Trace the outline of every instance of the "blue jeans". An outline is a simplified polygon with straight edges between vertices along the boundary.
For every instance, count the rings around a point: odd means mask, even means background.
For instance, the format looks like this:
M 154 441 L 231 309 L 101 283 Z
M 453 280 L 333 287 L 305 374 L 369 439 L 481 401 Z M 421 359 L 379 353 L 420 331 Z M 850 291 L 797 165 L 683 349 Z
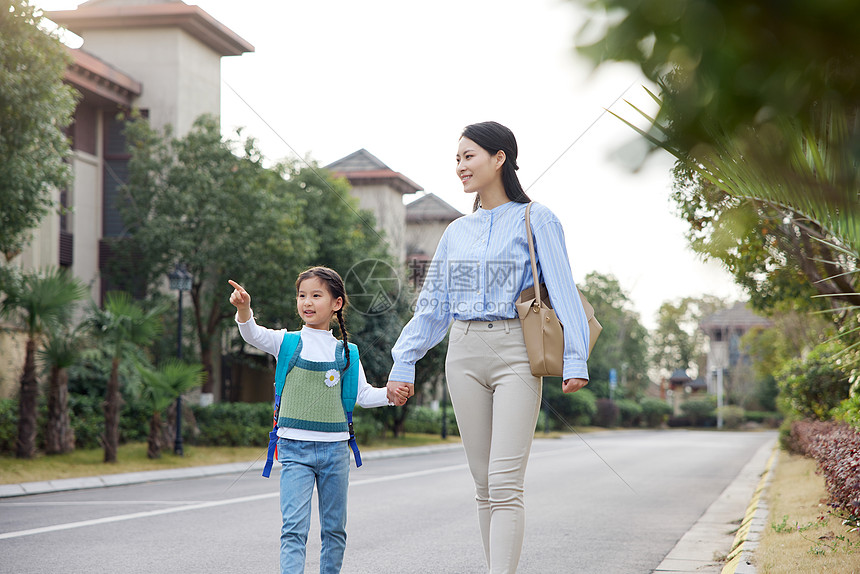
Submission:
M 347 497 L 350 464 L 348 447 L 345 441 L 335 442 L 302 441 L 278 438 L 278 461 L 282 463 L 280 475 L 280 496 L 283 521 L 280 542 L 280 574 L 300 574 L 304 572 L 307 536 L 310 527 L 312 494 L 315 482 L 317 487 L 321 528 L 320 574 L 338 574 L 341 569 L 346 543 Z

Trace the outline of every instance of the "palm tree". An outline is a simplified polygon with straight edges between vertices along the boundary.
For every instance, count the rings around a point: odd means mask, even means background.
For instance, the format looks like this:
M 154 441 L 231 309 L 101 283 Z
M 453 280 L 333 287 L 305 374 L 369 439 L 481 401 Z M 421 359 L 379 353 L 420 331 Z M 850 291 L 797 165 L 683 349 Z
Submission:
M 0 309 L 4 316 L 15 317 L 25 326 L 27 334 L 24 368 L 20 380 L 18 435 L 16 446 L 16 457 L 29 459 L 35 455 L 36 446 L 38 383 L 36 371 L 36 352 L 40 337 L 48 329 L 66 324 L 70 321 L 75 305 L 86 293 L 86 286 L 60 268 L 52 268 L 42 272 L 21 275 L 5 283 L 6 297 L 0 304 Z
M 163 308 L 159 307 L 146 311 L 125 292 L 111 292 L 106 295 L 104 308 L 93 307 L 89 322 L 90 328 L 95 338 L 107 346 L 107 351 L 111 359 L 111 369 L 106 391 L 104 406 L 105 421 L 104 450 L 104 462 L 109 463 L 116 462 L 119 439 L 119 414 L 122 401 L 120 394 L 119 367 L 121 362 L 137 347 L 148 345 L 158 336 L 162 328 L 161 316 Z
M 185 392 L 202 384 L 205 377 L 203 366 L 199 364 L 187 364 L 175 359 L 167 360 L 158 370 L 152 370 L 141 366 L 137 367 L 144 382 L 143 397 L 151 412 L 150 427 L 147 456 L 152 459 L 159 458 L 161 454 L 162 442 L 162 434 L 161 413 L 166 408 L 179 396 Z
M 49 373 L 48 416 L 45 435 L 45 450 L 47 454 L 63 454 L 73 451 L 75 446 L 75 437 L 71 424 L 68 406 L 68 378 L 67 369 L 80 358 L 83 339 L 80 331 L 58 330 L 50 330 L 43 349 L 38 354 Z

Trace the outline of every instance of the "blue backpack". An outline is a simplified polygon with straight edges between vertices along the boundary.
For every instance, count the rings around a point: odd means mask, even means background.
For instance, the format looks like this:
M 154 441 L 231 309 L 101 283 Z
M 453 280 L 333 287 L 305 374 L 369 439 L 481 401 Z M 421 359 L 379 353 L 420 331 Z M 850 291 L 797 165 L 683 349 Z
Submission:
M 277 450 L 278 430 L 277 422 L 282 392 L 288 372 L 292 369 L 300 355 L 302 347 L 300 332 L 286 332 L 278 353 L 275 377 L 275 391 L 273 429 L 269 434 L 269 442 L 266 462 L 262 475 L 269 478 Z M 338 369 L 341 373 L 341 400 L 348 424 L 349 434 L 349 445 L 353 452 L 357 468 L 362 465 L 360 454 L 355 437 L 353 425 L 353 412 L 357 396 L 359 368 L 359 354 L 357 346 L 349 342 L 350 363 L 349 368 L 344 372 L 346 365 L 346 357 L 343 351 L 343 341 L 338 341 L 335 354 Z

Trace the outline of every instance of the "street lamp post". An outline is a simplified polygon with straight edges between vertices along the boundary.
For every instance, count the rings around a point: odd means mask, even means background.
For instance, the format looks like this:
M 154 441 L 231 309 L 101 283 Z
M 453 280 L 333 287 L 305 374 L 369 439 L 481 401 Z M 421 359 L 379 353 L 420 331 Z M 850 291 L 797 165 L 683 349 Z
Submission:
M 192 276 L 186 269 L 185 264 L 177 264 L 172 272 L 168 274 L 170 289 L 178 291 L 178 313 L 177 336 L 177 355 L 178 359 L 182 360 L 182 314 L 183 292 L 191 290 L 192 280 Z M 176 455 L 183 456 L 182 431 L 182 398 L 180 393 L 176 400 L 176 431 L 174 447 L 174 452 Z

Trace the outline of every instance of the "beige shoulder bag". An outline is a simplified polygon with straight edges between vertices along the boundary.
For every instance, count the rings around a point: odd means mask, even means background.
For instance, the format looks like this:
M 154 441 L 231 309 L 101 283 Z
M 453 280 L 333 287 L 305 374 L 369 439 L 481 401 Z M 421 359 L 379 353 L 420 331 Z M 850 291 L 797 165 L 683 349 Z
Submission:
M 563 376 L 563 354 L 564 348 L 563 327 L 551 305 L 546 285 L 541 283 L 536 293 L 534 287 L 523 290 L 515 303 L 521 323 L 532 374 L 536 376 Z M 589 354 L 603 328 L 594 315 L 594 309 L 580 293 L 579 294 L 588 321 L 589 331 Z M 526 208 L 525 219 L 534 285 L 538 284 L 538 277 L 533 238 L 530 222 L 531 202 Z

